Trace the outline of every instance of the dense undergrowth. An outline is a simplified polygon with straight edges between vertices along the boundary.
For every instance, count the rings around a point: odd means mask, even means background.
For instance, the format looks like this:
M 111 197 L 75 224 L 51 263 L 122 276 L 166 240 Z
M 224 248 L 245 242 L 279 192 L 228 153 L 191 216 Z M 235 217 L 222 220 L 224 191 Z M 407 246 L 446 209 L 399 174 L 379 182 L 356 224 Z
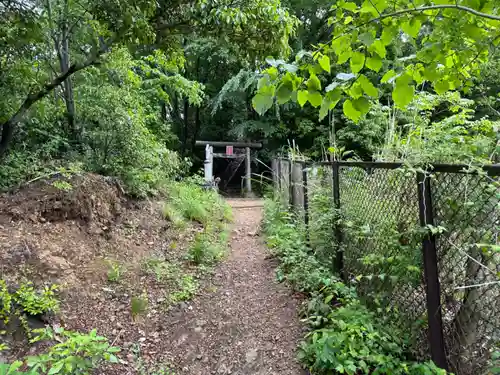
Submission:
M 299 359 L 311 373 L 317 375 L 337 373 L 342 374 L 409 374 L 413 375 L 428 374 L 446 374 L 446 371 L 440 369 L 431 362 L 420 363 L 415 361 L 408 351 L 409 341 L 404 331 L 398 327 L 380 319 L 361 303 L 355 288 L 345 285 L 331 270 L 328 263 L 324 263 L 307 246 L 303 224 L 281 204 L 276 200 L 266 200 L 264 227 L 268 245 L 272 253 L 280 259 L 281 263 L 277 271 L 279 279 L 288 281 L 297 291 L 303 292 L 309 297 L 303 312 L 305 322 L 310 329 L 299 349 Z

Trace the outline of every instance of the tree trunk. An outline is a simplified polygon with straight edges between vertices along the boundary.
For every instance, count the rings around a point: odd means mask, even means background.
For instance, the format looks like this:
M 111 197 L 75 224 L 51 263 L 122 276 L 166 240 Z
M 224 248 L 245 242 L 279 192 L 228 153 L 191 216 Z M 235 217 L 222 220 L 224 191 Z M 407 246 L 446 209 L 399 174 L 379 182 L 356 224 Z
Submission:
M 13 137 L 14 129 L 14 123 L 13 123 L 10 118 L 8 121 L 3 124 L 2 125 L 2 129 L 0 141 L 0 157 L 6 153 L 9 147 Z
M 66 106 L 66 113 L 68 124 L 68 133 L 74 142 L 78 143 L 80 138 L 79 132 L 76 125 L 76 112 L 74 99 L 73 88 L 71 77 L 70 77 L 63 82 L 65 104 Z M 69 40 L 69 36 L 67 32 L 66 27 L 64 27 L 62 35 L 61 49 L 61 53 L 59 55 L 59 60 L 61 72 L 64 72 L 68 70 L 70 63 Z
M 182 150 L 181 154 L 184 158 L 186 156 L 187 146 L 188 141 L 189 123 L 189 104 L 187 100 L 188 99 L 184 99 L 184 126 L 183 135 Z
M 193 153 L 195 148 L 196 140 L 198 136 L 199 131 L 201 126 L 200 115 L 200 107 L 196 107 L 195 118 L 195 126 L 194 128 L 192 140 L 191 139 L 190 153 Z
M 60 85 L 73 74 L 88 67 L 97 63 L 97 61 L 101 54 L 105 52 L 104 50 L 100 50 L 84 62 L 71 65 L 68 70 L 58 76 L 49 83 L 45 84 L 39 91 L 29 94 L 15 113 L 6 121 L 0 124 L 2 130 L 0 142 L 0 157 L 5 156 L 12 142 L 13 134 L 17 123 L 22 120 L 22 119 L 31 106 L 52 92 L 57 87 Z

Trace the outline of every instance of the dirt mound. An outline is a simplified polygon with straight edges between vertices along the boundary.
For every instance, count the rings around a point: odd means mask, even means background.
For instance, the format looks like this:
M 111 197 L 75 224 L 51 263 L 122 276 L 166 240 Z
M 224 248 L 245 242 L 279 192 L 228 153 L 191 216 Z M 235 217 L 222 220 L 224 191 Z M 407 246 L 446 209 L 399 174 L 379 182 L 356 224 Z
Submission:
M 69 177 L 59 176 L 44 180 L 38 180 L 14 192 L 6 194 L 0 196 L 0 224 L 11 221 L 29 220 L 33 222 L 56 222 L 68 220 L 73 220 L 88 224 L 93 223 L 103 225 L 107 225 L 117 217 L 122 212 L 123 191 L 114 180 L 102 176 L 91 174 L 83 174 Z

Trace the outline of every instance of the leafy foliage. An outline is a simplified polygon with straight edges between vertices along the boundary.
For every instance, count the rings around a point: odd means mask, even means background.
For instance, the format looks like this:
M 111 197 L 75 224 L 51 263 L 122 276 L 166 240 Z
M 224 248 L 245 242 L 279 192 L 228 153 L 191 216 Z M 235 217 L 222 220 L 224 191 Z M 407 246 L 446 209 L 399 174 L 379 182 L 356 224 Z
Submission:
M 398 328 L 380 320 L 361 303 L 354 288 L 345 286 L 328 268 L 324 268 L 318 258 L 307 249 L 302 225 L 276 201 L 268 200 L 266 204 L 264 224 L 268 243 L 273 253 L 279 257 L 282 263 L 278 272 L 279 277 L 290 282 L 299 290 L 307 293 L 310 297 L 305 310 L 305 320 L 311 329 L 300 346 L 299 359 L 313 374 L 329 374 L 333 372 L 352 375 L 357 374 L 446 374 L 446 371 L 439 369 L 432 363 L 419 363 L 410 361 L 407 351 L 407 341 L 404 334 Z
M 41 371 L 48 374 L 86 374 L 91 370 L 98 367 L 102 362 L 106 361 L 117 364 L 118 360 L 114 353 L 120 352 L 120 348 L 111 346 L 105 337 L 98 336 L 96 330 L 93 330 L 87 334 L 83 334 L 75 332 L 67 331 L 62 328 L 53 329 L 46 328 L 37 331 L 38 336 L 33 339 L 33 342 L 44 340 L 52 340 L 59 338 L 61 342 L 51 347 L 46 354 L 42 354 L 38 356 L 28 357 L 26 360 L 27 367 L 35 371 Z
M 170 199 L 164 209 L 164 214 L 174 222 L 184 219 L 198 222 L 202 224 L 207 225 L 215 220 L 231 220 L 231 212 L 229 207 L 214 190 L 204 190 L 198 183 L 189 181 L 186 183 L 174 183 L 169 185 L 169 191 Z
M 320 45 L 314 53 L 298 53 L 294 64 L 276 63 L 264 71 L 254 101 L 254 106 L 259 113 L 264 113 L 272 106 L 275 97 L 280 105 L 292 100 L 296 101 L 302 106 L 308 102 L 314 107 L 320 107 L 320 118 L 325 117 L 345 95 L 343 110 L 346 117 L 356 122 L 370 111 L 370 100 L 377 99 L 380 93 L 369 77 L 384 68 L 385 74 L 376 80 L 378 85 L 391 85 L 393 100 L 397 108 L 405 108 L 412 100 L 416 91 L 416 86 L 428 81 L 437 94 L 442 94 L 450 90 L 461 90 L 468 91 L 472 83 L 471 77 L 478 74 L 481 63 L 487 61 L 491 45 L 498 45 L 498 9 L 493 1 L 476 2 L 443 0 L 438 2 L 377 0 L 359 3 L 339 0 L 332 8 L 329 23 L 334 25 L 330 41 Z M 342 69 L 323 92 L 317 74 L 331 72 L 332 61 Z M 396 59 L 392 58 L 392 46 L 402 43 L 407 46 L 405 55 Z
M 16 316 L 20 319 L 25 320 L 24 315 L 26 314 L 34 316 L 50 312 L 56 312 L 59 308 L 59 302 L 55 294 L 58 289 L 57 285 L 46 286 L 40 291 L 35 289 L 31 282 L 22 283 L 16 290 L 10 292 L 5 280 L 0 280 L 0 300 L 1 302 L 0 317 L 6 325 L 12 316 Z
M 55 293 L 58 289 L 58 285 L 45 286 L 40 293 L 36 292 L 32 283 L 28 282 L 21 285 L 16 291 L 13 296 L 14 301 L 20 305 L 25 313 L 35 316 L 47 312 L 53 312 L 58 310 L 59 306 L 59 302 L 55 297 Z

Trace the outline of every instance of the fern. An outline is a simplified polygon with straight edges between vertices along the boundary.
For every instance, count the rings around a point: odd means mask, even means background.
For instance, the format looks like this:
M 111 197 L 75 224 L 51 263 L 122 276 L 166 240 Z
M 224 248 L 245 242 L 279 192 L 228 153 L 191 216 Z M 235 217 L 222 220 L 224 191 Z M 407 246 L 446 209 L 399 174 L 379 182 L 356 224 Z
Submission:
M 257 74 L 254 72 L 245 69 L 241 69 L 237 74 L 228 80 L 217 95 L 213 100 L 212 109 L 211 115 L 214 116 L 219 109 L 221 108 L 223 103 L 234 97 L 234 94 L 238 92 L 244 92 L 257 82 Z

